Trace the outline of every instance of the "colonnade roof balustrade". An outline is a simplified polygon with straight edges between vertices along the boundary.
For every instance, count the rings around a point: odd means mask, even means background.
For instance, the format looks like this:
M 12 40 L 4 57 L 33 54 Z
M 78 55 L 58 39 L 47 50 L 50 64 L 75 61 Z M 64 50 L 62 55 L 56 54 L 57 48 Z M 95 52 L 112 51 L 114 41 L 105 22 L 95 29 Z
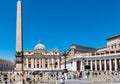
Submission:
M 69 61 L 73 59 L 81 59 L 86 58 L 84 59 L 88 59 L 92 58 L 90 59 L 95 58 L 102 58 L 100 57 L 105 58 L 103 57 L 108 58 L 114 58 L 116 55 L 119 59 L 120 57 L 120 53 L 112 53 L 110 54 L 98 55 L 93 55 L 81 54 L 77 54 L 73 56 L 68 56 L 70 57 L 66 58 L 66 61 Z M 61 63 L 64 63 L 64 60 L 62 60 Z

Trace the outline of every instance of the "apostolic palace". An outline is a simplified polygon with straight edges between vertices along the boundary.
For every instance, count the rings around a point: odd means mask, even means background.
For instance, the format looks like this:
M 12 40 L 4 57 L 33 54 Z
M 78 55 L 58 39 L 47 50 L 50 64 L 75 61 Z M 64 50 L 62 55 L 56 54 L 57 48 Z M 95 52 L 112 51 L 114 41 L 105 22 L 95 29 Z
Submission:
M 84 46 L 80 46 L 75 44 L 71 45 L 71 47 L 68 53 L 67 58 L 67 65 L 66 65 L 68 70 L 72 71 L 76 71 L 78 70 L 83 71 L 85 70 L 85 66 L 87 66 L 88 65 L 90 69 L 90 70 L 95 71 L 115 71 L 120 70 L 120 34 L 118 35 L 116 35 L 106 39 L 107 43 L 107 45 L 103 47 L 99 48 L 92 48 Z M 64 61 L 63 64 L 61 67 L 64 68 Z

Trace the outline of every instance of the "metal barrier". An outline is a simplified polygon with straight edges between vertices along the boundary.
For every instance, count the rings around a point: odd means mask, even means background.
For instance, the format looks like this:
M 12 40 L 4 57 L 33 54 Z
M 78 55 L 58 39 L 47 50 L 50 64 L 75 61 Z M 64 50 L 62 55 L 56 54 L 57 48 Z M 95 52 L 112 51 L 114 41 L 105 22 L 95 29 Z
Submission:
M 33 75 L 25 74 L 24 76 L 18 75 L 13 75 L 15 74 L 9 75 L 11 74 L 2 75 L 1 73 L 0 78 L 0 84 L 2 83 L 3 84 L 57 84 L 56 76 L 55 75 L 53 76 L 45 74 L 41 75 L 43 76 L 37 75 Z
M 120 82 L 120 73 L 118 72 L 89 72 L 88 80 L 91 82 L 95 83 L 96 82 Z

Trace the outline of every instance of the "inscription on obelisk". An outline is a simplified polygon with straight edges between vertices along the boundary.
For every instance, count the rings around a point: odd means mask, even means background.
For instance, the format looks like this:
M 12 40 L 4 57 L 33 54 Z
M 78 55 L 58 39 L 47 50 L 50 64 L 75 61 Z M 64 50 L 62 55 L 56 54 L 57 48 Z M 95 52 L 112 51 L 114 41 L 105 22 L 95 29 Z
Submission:
M 16 25 L 16 66 L 15 70 L 18 71 L 22 71 L 23 69 L 23 49 L 22 36 L 22 9 L 21 0 L 18 0 L 17 3 L 17 12 Z

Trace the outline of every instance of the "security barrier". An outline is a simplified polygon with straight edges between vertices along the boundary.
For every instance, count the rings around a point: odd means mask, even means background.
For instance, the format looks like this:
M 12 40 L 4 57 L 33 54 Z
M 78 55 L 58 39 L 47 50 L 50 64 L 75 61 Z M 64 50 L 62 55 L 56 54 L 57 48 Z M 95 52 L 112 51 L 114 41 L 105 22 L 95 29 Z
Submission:
M 120 82 L 120 73 L 118 72 L 96 72 L 90 71 L 92 72 L 89 72 L 88 80 L 91 82 L 95 83 L 96 82 Z
M 56 76 L 54 74 L 53 76 L 46 74 L 41 75 L 43 76 L 39 75 L 36 75 L 24 74 L 24 76 L 22 75 L 6 74 L 1 74 L 0 77 L 0 84 L 57 84 Z

